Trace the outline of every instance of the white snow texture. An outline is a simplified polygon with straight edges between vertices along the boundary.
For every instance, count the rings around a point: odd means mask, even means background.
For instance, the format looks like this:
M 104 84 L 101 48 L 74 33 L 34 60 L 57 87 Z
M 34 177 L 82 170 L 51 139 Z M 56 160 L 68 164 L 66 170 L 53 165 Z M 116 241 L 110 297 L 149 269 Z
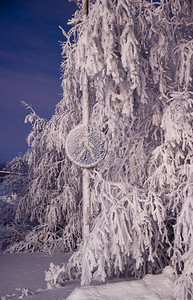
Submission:
M 127 281 L 115 283 L 110 283 L 100 286 L 90 286 L 78 287 L 68 296 L 66 300 L 99 300 L 97 299 L 106 300 L 161 300 L 170 300 L 174 299 L 173 294 L 173 287 L 175 276 L 173 268 L 168 266 L 164 269 L 162 274 L 158 275 L 147 275 L 141 280 L 131 281 Z

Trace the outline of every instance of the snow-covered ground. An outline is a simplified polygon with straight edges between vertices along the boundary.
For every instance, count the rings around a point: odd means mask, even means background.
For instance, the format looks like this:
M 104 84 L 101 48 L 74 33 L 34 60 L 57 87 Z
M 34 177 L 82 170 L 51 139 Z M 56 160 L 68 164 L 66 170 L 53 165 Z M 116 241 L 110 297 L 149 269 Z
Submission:
M 146 275 L 142 280 L 122 281 L 124 282 L 110 283 L 99 286 L 80 287 L 75 289 L 67 298 L 67 300 L 97 300 L 101 299 L 106 300 L 161 300 L 173 300 L 173 285 L 175 278 L 172 267 L 166 267 L 163 272 L 163 274 L 157 275 Z
M 165 300 L 173 300 L 173 284 L 175 277 L 171 268 L 167 267 L 161 275 L 146 275 L 143 280 L 135 280 L 115 282 L 100 285 L 96 284 L 88 287 L 80 287 L 80 281 L 70 281 L 65 283 L 63 287 L 52 289 L 47 289 L 45 278 L 45 270 L 48 270 L 50 262 L 62 266 L 69 258 L 71 254 L 58 254 L 52 255 L 45 253 L 18 253 L 14 254 L 0 254 L 0 294 L 1 300 L 27 299 L 34 300 L 100 300 L 156 300 L 160 299 Z
M 45 270 L 48 270 L 50 262 L 54 262 L 54 264 L 58 264 L 62 266 L 62 262 L 66 262 L 70 256 L 70 254 L 58 254 L 52 255 L 45 253 L 18 253 L 14 254 L 4 254 L 0 255 L 0 300 L 7 300 L 28 298 L 31 300 L 62 300 L 66 298 L 74 288 L 80 284 L 79 282 L 68 282 L 66 286 L 62 288 L 58 288 L 53 290 L 47 290 L 47 284 L 45 280 Z M 29 295 L 24 296 L 25 293 Z

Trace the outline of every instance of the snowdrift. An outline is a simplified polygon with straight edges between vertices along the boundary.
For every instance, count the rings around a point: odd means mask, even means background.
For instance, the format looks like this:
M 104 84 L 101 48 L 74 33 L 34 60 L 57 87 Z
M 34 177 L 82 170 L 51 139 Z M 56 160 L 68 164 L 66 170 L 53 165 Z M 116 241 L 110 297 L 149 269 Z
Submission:
M 127 281 L 115 283 L 110 283 L 100 286 L 92 286 L 78 287 L 68 296 L 66 300 L 99 300 L 97 299 L 106 300 L 159 300 L 170 300 L 174 299 L 173 294 L 173 288 L 175 279 L 175 275 L 174 271 L 172 267 L 168 266 L 163 270 L 162 274 L 158 275 L 147 275 L 141 280 Z

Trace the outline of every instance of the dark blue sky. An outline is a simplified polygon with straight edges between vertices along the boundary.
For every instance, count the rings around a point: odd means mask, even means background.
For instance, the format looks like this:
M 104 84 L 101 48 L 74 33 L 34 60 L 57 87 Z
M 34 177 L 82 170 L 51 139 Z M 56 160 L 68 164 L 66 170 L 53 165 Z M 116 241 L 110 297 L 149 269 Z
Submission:
M 24 119 L 28 112 L 23 105 L 19 101 L 23 100 L 30 104 L 37 113 L 42 117 L 49 119 L 54 112 L 56 103 L 60 101 L 62 96 L 61 81 L 61 71 L 60 66 L 62 58 L 61 55 L 61 47 L 59 41 L 66 40 L 58 26 L 62 27 L 67 31 L 71 28 L 66 24 L 77 8 L 75 3 L 67 0 L 0 0 L 0 162 L 10 160 L 20 153 L 24 154 L 27 148 L 26 138 L 31 128 L 30 124 L 24 124 Z

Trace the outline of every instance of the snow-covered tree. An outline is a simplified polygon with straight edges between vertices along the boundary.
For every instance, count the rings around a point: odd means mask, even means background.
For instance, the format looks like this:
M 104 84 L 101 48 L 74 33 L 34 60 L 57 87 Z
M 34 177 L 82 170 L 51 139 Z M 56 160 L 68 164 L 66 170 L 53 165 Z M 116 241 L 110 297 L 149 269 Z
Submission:
M 88 15 L 83 14 L 84 8 L 81 1 L 77 1 L 79 8 L 70 22 L 72 29 L 66 34 L 63 30 L 66 40 L 62 45 L 64 59 L 62 63 L 63 73 L 62 83 L 63 97 L 50 121 L 46 123 L 32 112 L 28 118 L 34 121 L 33 129 L 28 139 L 29 149 L 25 155 L 25 160 L 29 168 L 29 178 L 28 191 L 21 199 L 15 215 L 18 221 L 25 215 L 26 219 L 37 225 L 25 240 L 13 247 L 18 250 L 25 249 L 59 251 L 74 250 L 80 244 L 66 267 L 60 270 L 64 277 L 73 278 L 81 277 L 82 284 L 89 284 L 92 279 L 105 280 L 114 276 L 133 274 L 138 278 L 147 273 L 158 273 L 167 265 L 172 265 L 180 276 L 176 283 L 176 299 L 192 299 L 193 271 L 193 208 L 192 204 L 193 186 L 193 88 L 192 83 L 193 67 L 193 10 L 192 1 L 186 0 L 102 0 L 89 1 Z M 108 141 L 108 152 L 104 161 L 94 168 L 90 169 L 90 232 L 81 243 L 82 227 L 82 184 L 81 169 L 69 161 L 65 152 L 65 142 L 68 132 L 82 121 L 82 103 L 86 90 L 89 102 L 90 125 L 98 128 L 105 134 Z M 48 281 L 54 275 L 51 269 L 46 276 Z

